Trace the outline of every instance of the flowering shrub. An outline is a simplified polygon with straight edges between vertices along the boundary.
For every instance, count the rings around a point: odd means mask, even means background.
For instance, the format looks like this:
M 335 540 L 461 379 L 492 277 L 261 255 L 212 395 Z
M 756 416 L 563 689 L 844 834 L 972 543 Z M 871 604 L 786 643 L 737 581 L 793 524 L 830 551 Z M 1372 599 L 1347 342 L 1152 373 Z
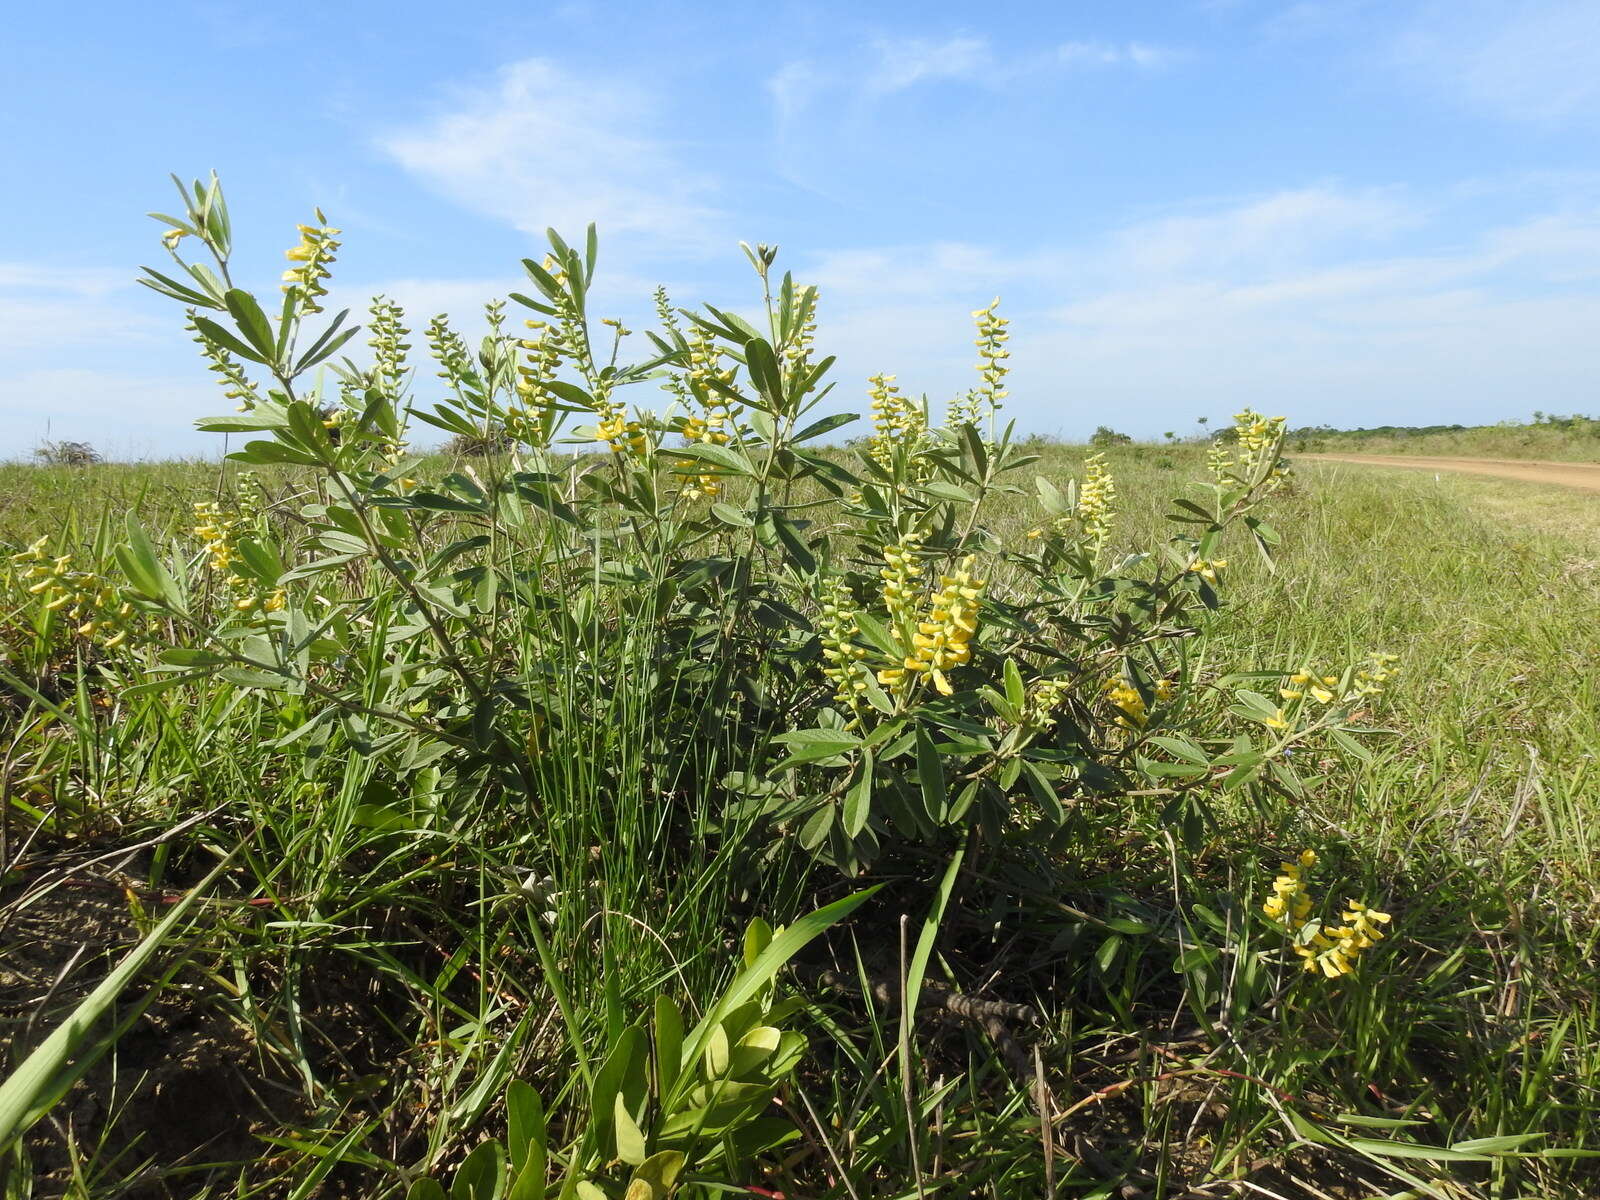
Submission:
M 1287 748 L 1319 732 L 1344 740 L 1353 703 L 1382 685 L 1387 659 L 1337 677 L 1292 676 L 1278 704 L 1240 686 L 1253 677 L 1197 678 L 1191 664 L 1228 564 L 1217 552 L 1229 530 L 1241 525 L 1265 554 L 1277 536 L 1257 512 L 1281 481 L 1284 422 L 1246 411 L 1213 450 L 1200 500 L 1179 499 L 1169 542 L 1141 552 L 1114 551 L 1118 497 L 1107 457 L 1089 458 L 1081 480 L 1032 480 L 1044 518 L 1021 547 L 1002 544 L 985 519 L 995 500 L 1018 493 L 1030 462 L 995 418 L 1005 399 L 1009 332 L 996 302 L 976 312 L 979 384 L 955 400 L 939 426 L 885 374 L 868 381 L 874 432 L 855 461 L 814 444 L 854 418 L 816 414 L 832 359 L 816 356 L 816 290 L 772 273 L 774 249 L 745 247 L 768 295 L 759 324 L 717 309 L 677 310 L 661 290 L 647 357 L 625 362 L 630 329 L 588 311 L 598 248 L 592 231 L 582 251 L 552 233 L 550 254 L 524 263 L 532 291 L 508 298 L 530 315 L 515 331 L 500 300 L 485 309 L 489 332 L 475 352 L 441 315 L 425 329 L 444 398 L 418 399 L 404 313 L 381 296 L 372 303 L 367 364 L 336 356 L 357 333 L 343 311 L 316 328 L 339 243 L 321 212 L 288 251 L 280 317 L 230 282 L 231 227 L 216 180 L 185 189 L 182 216 L 162 216 L 174 268 L 144 281 L 179 302 L 237 414 L 202 420 L 205 430 L 265 434 L 231 456 L 239 462 L 304 468 L 319 493 L 300 510 L 301 533 L 198 505 L 194 533 L 206 570 L 223 583 L 226 605 L 200 605 L 186 565 L 161 563 L 137 533 L 121 551 L 132 587 L 110 607 L 123 622 L 135 611 L 170 621 L 186 641 L 152 665 L 175 679 L 208 672 L 281 695 L 323 742 L 336 726 L 394 771 L 434 759 L 539 807 L 541 786 L 527 747 L 560 745 L 575 717 L 540 698 L 553 676 L 574 669 L 605 679 L 620 666 L 591 658 L 572 622 L 632 622 L 656 642 L 662 683 L 652 701 L 664 795 L 709 719 L 744 747 L 720 781 L 729 811 L 853 874 L 901 839 L 938 842 L 978 825 L 994 837 L 1016 822 L 1057 824 L 1080 798 L 1134 790 L 1165 797 L 1171 815 L 1193 818 L 1212 787 L 1300 788 Z M 463 439 L 502 439 L 509 452 L 431 480 L 407 440 L 414 419 Z M 362 574 L 368 598 L 333 600 L 317 581 L 330 572 Z M 626 390 L 657 385 L 664 407 L 627 403 Z M 335 388 L 306 390 L 316 367 L 332 368 Z M 1262 728 L 1260 745 L 1233 718 Z M 183 257 L 193 243 L 210 262 Z

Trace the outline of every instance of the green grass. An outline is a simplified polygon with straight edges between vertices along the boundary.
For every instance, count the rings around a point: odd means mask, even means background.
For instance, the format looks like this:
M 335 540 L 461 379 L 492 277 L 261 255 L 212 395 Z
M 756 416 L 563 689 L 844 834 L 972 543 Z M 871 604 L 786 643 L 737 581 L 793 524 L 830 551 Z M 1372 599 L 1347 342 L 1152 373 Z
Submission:
M 1073 815 L 1073 857 L 1020 837 L 996 878 L 962 877 L 928 973 L 1041 1011 L 1040 1064 L 1060 1119 L 1048 1140 L 1056 1194 L 1175 1196 L 1198 1184 L 1246 1177 L 1270 1194 L 1593 1195 L 1588 1161 L 1537 1152 L 1594 1148 L 1600 1061 L 1595 994 L 1600 707 L 1592 628 L 1600 603 L 1600 520 L 1538 521 L 1539 493 L 1475 481 L 1342 471 L 1306 464 L 1270 516 L 1284 535 L 1274 574 L 1244 544 L 1227 547 L 1228 602 L 1207 652 L 1217 661 L 1285 671 L 1393 651 L 1404 671 L 1371 722 L 1372 761 L 1335 761 L 1303 804 L 1225 803 L 1192 847 L 1134 799 Z M 406 1163 L 449 1163 L 504 1121 L 499 1099 L 512 1076 L 534 1082 L 552 1110 L 572 1101 L 575 1050 L 665 990 L 693 1004 L 725 981 L 736 935 L 751 914 L 791 920 L 817 901 L 815 880 L 745 835 L 714 784 L 740 752 L 708 727 L 696 761 L 657 762 L 669 741 L 630 687 L 602 691 L 586 664 L 602 658 L 643 679 L 660 666 L 636 626 L 595 623 L 561 650 L 551 743 L 529 752 L 548 809 L 465 808 L 430 816 L 437 779 L 419 766 L 400 795 L 360 756 L 287 763 L 269 743 L 289 731 L 282 711 L 218 680 L 134 695 L 106 694 L 90 661 L 66 661 L 0 708 L 0 767 L 5 783 L 5 942 L 31 963 L 6 980 L 12 1061 L 224 851 L 238 848 L 227 897 L 190 928 L 187 961 L 126 1038 L 14 1154 L 10 1195 L 51 1194 L 255 1195 L 396 1194 Z M 803 1133 L 763 1182 L 792 1196 L 1045 1195 L 1047 1154 L 1029 1087 L 977 1029 L 955 1023 L 921 1025 L 913 1068 L 899 1054 L 895 1010 L 802 984 L 813 1049 L 782 1106 Z M 162 464 L 77 470 L 0 467 L 0 543 L 15 550 L 42 533 L 92 555 L 108 514 L 137 511 L 158 543 L 186 539 L 193 501 L 239 491 L 232 467 Z M 1280 858 L 1305 845 L 1323 853 L 1318 879 L 1395 913 L 1393 930 L 1352 987 L 1240 973 L 1262 929 L 1246 924 Z M 1148 545 L 1200 456 L 1192 448 L 1124 447 L 1109 455 L 1126 510 L 1116 541 Z M 932 897 L 896 884 L 892 863 L 860 950 L 894 975 L 900 913 L 915 939 Z M 1439 1146 L 1531 1134 L 1468 1162 L 1395 1157 L 1385 1138 Z M 44 934 L 94 925 L 101 950 L 71 964 L 37 950 Z M 554 965 L 584 1034 L 572 1043 L 545 980 Z M 1078 471 L 1084 451 L 1050 446 L 1039 469 L 1057 479 Z M 993 523 L 1014 544 L 1038 518 L 1020 500 Z M 174 1141 L 174 1095 L 215 1140 Z M 667 829 L 660 780 L 689 821 Z M 261 472 L 274 495 L 297 486 L 291 476 Z M 367 612 L 375 633 L 399 615 L 379 605 Z
M 1386 427 L 1381 429 L 1344 431 L 1319 429 L 1297 430 L 1290 435 L 1289 449 L 1300 453 L 1340 453 L 1387 454 L 1593 462 L 1600 461 L 1600 420 L 1579 416 L 1547 417 L 1529 422 L 1508 421 L 1493 425 L 1466 427 Z

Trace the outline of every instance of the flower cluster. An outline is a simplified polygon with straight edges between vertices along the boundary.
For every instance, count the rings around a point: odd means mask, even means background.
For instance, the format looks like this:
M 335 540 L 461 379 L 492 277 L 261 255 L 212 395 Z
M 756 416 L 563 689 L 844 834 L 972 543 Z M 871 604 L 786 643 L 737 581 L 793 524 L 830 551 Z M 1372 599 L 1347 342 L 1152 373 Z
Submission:
M 813 349 L 816 330 L 816 313 L 819 291 L 814 285 L 800 289 L 798 301 L 799 321 L 783 348 L 783 356 L 792 370 L 807 362 Z
M 51 555 L 46 548 L 48 537 L 42 537 L 9 560 L 15 567 L 24 568 L 21 578 L 27 584 L 26 593 L 41 598 L 46 612 L 63 614 L 77 635 L 97 642 L 106 649 L 114 649 L 123 644 L 135 627 L 133 605 L 122 597 L 115 587 L 94 573 L 74 569 L 72 554 Z
M 976 365 L 982 381 L 978 392 L 985 399 L 991 411 L 999 408 L 1007 393 L 1003 383 L 1009 368 L 1005 363 L 1010 355 L 1004 344 L 1010 339 L 1007 319 L 998 315 L 997 311 L 1000 300 L 998 296 L 990 305 L 971 314 L 977 323 L 978 337 L 974 343 L 979 352 L 980 360 Z
M 727 406 L 719 399 L 709 397 L 704 401 L 703 415 L 685 418 L 682 432 L 687 443 L 723 445 L 730 439 L 726 429 L 729 419 Z M 714 498 L 722 492 L 722 486 L 717 475 L 699 474 L 683 493 L 685 498 L 692 501 L 701 498 Z
M 838 701 L 854 707 L 858 696 L 867 689 L 868 683 L 862 661 L 867 655 L 866 649 L 856 644 L 854 638 L 857 632 L 856 615 L 846 580 L 841 575 L 828 578 L 822 589 L 820 600 L 819 638 L 824 662 L 822 673 L 835 686 L 835 696 Z
M 1078 495 L 1076 515 L 1086 539 L 1097 549 L 1104 544 L 1116 515 L 1116 487 L 1103 453 L 1096 453 L 1085 462 L 1085 477 Z
M 921 547 L 921 538 L 914 533 L 903 535 L 895 545 L 883 547 L 882 554 L 885 564 L 880 574 L 884 582 L 882 596 L 892 626 L 901 632 L 907 628 L 913 615 L 918 581 L 921 571 L 918 555 Z
M 374 298 L 370 307 L 369 331 L 372 335 L 367 343 L 374 353 L 374 365 L 372 371 L 374 382 L 383 390 L 397 395 L 406 367 L 406 353 L 412 345 L 404 340 L 408 333 L 404 326 L 404 311 L 399 305 L 380 295 Z
M 1287 701 L 1297 701 L 1307 698 L 1319 704 L 1352 703 L 1381 693 L 1390 679 L 1398 672 L 1396 654 L 1374 653 L 1368 656 L 1363 666 L 1353 673 L 1349 686 L 1343 686 L 1340 676 L 1319 674 L 1306 666 L 1288 676 L 1286 686 L 1280 687 L 1279 694 Z
M 648 450 L 648 438 L 640 423 L 627 417 L 625 408 L 611 401 L 602 401 L 603 407 L 599 410 L 601 419 L 596 428 L 597 436 L 615 452 L 627 451 L 636 456 L 643 456 Z
M 1185 572 L 1195 574 L 1208 583 L 1216 583 L 1220 572 L 1227 567 L 1228 563 L 1225 559 L 1208 560 L 1201 558 L 1197 558 L 1185 567 Z
M 217 502 L 204 501 L 193 504 L 196 522 L 192 532 L 195 537 L 201 540 L 212 570 L 221 573 L 232 574 L 232 568 L 238 557 L 234 544 L 233 531 L 235 520 L 224 514 Z
M 317 313 L 323 311 L 317 301 L 328 294 L 326 284 L 340 244 L 334 237 L 342 231 L 326 225 L 324 214 L 316 210 L 317 225 L 297 225 L 300 236 L 300 242 L 285 253 L 288 260 L 296 265 L 282 273 L 283 291 L 299 293 L 302 313 Z
M 1027 690 L 1021 724 L 1029 729 L 1038 730 L 1047 728 L 1054 722 L 1056 710 L 1062 705 L 1073 690 L 1072 682 L 1063 678 L 1042 678 L 1033 682 Z
M 1118 722 L 1130 727 L 1144 727 L 1149 721 L 1149 708 L 1142 693 L 1125 679 L 1112 679 L 1106 681 L 1103 688 L 1107 700 L 1118 712 Z M 1159 703 L 1169 702 L 1175 692 L 1175 686 L 1170 680 L 1160 679 L 1155 682 L 1152 689 L 1155 700 Z
M 901 666 L 879 670 L 878 680 L 886 686 L 897 685 L 919 676 L 928 678 L 940 694 L 949 695 L 953 690 L 945 672 L 966 662 L 971 656 L 970 640 L 976 632 L 978 605 L 985 582 L 972 576 L 975 558 L 969 555 L 953 572 L 941 576 L 940 589 L 933 597 L 925 615 L 917 624 L 912 640 L 912 653 L 905 657 Z
M 1232 449 L 1220 439 L 1213 444 L 1208 455 L 1208 467 L 1219 482 L 1258 486 L 1263 483 L 1274 483 L 1287 473 L 1276 457 L 1286 428 L 1286 417 L 1267 418 L 1249 408 L 1235 415 L 1231 436 Z
M 903 395 L 894 383 L 895 376 L 878 374 L 868 379 L 875 434 L 870 443 L 869 452 L 874 460 L 887 470 L 892 465 L 896 447 L 902 445 L 915 446 L 926 426 L 926 414 L 922 407 Z
M 433 317 L 425 331 L 430 353 L 442 368 L 436 375 L 458 389 L 464 380 L 472 373 L 471 358 L 466 345 L 460 334 L 450 328 L 446 314 L 440 314 Z
M 234 566 L 240 559 L 234 536 L 235 519 L 225 514 L 216 502 L 195 502 L 194 507 L 196 522 L 193 533 L 202 542 L 211 570 L 224 575 L 228 588 L 238 594 L 232 605 L 239 612 L 255 611 L 274 612 L 283 610 L 287 604 L 286 590 L 280 587 L 264 596 L 259 595 L 249 580 L 234 571 Z
M 1307 874 L 1318 862 L 1315 851 L 1307 849 L 1293 862 L 1282 863 L 1272 886 L 1272 893 L 1261 907 L 1264 915 L 1282 929 L 1291 940 L 1292 947 L 1307 972 L 1320 972 L 1328 978 L 1336 978 L 1353 972 L 1362 953 L 1385 937 L 1379 926 L 1391 923 L 1391 915 L 1371 908 L 1359 900 L 1347 899 L 1340 926 L 1328 926 L 1312 919 L 1313 902 L 1309 893 Z

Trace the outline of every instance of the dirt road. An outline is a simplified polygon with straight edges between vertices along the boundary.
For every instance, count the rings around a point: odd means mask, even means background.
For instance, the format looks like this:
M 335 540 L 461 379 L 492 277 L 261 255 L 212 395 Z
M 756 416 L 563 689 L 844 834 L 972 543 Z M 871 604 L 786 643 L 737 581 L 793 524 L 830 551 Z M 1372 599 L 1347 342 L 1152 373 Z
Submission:
M 1486 475 L 1570 487 L 1583 490 L 1600 492 L 1600 464 L 1538 460 L 1521 460 L 1385 455 L 1324 454 L 1298 454 L 1290 458 L 1324 462 L 1335 462 Z

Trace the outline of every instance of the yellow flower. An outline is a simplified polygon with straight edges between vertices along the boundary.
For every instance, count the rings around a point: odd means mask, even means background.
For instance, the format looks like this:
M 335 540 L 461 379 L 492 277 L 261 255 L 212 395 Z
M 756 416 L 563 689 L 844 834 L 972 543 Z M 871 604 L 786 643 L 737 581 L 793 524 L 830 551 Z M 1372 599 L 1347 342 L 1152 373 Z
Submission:
M 896 447 L 904 445 L 913 449 L 928 426 L 925 409 L 900 393 L 894 382 L 896 376 L 879 374 L 869 378 L 872 416 L 875 433 L 869 444 L 868 452 L 874 460 L 887 470 L 893 463 Z
M 1263 723 L 1267 727 L 1276 730 L 1285 730 L 1290 727 L 1290 723 L 1285 716 L 1282 709 L 1280 708 L 1275 710 L 1273 716 L 1265 719 Z
M 1137 689 L 1127 682 L 1120 680 L 1107 680 L 1104 686 L 1108 701 L 1120 711 L 1119 722 L 1131 726 L 1144 726 L 1148 720 L 1146 702 Z
M 1078 496 L 1076 514 L 1087 539 L 1097 548 L 1105 542 L 1116 514 L 1116 487 L 1103 453 L 1097 453 L 1086 460 L 1084 481 Z

